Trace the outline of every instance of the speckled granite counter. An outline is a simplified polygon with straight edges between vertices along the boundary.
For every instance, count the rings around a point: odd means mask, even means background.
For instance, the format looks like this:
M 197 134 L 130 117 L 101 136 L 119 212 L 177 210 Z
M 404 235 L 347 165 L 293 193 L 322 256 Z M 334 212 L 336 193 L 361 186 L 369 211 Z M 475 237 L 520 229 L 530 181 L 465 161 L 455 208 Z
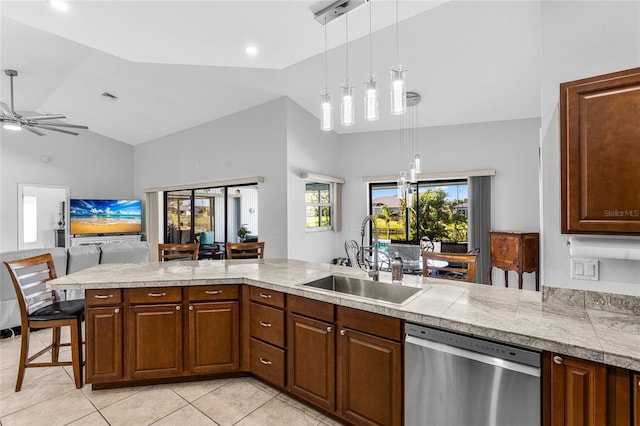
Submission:
M 614 312 L 559 303 L 543 302 L 541 293 L 529 291 L 456 282 L 406 275 L 402 285 L 424 288 L 420 294 L 402 306 L 345 294 L 307 287 L 302 284 L 334 274 L 366 278 L 366 273 L 358 269 L 332 265 L 281 259 L 250 260 L 149 263 L 145 264 L 102 264 L 49 282 L 50 287 L 57 290 L 202 285 L 209 284 L 244 283 L 403 319 L 412 322 L 434 326 L 542 350 L 551 351 L 638 371 L 640 367 L 640 315 Z M 380 281 L 391 282 L 390 273 L 381 273 Z

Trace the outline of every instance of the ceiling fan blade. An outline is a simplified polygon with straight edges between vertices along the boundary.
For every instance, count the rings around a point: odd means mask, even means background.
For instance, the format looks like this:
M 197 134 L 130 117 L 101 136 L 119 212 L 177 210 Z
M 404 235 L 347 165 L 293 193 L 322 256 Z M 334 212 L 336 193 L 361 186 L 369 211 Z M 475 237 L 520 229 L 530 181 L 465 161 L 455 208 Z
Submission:
M 23 128 L 39 136 L 45 136 L 45 134 L 36 129 L 32 128 L 28 126 L 23 126 Z
M 82 129 L 88 129 L 88 127 L 83 125 L 77 125 L 62 123 L 37 123 L 34 125 L 42 125 L 58 127 L 64 127 Z
M 61 119 L 66 118 L 66 116 L 59 114 L 55 114 L 50 115 L 32 116 L 26 117 L 22 117 L 28 120 L 44 120 L 57 119 Z
M 61 129 L 53 127 L 46 125 L 41 125 L 39 124 L 31 127 L 36 127 L 48 130 L 59 132 L 72 135 L 78 135 L 78 133 Z

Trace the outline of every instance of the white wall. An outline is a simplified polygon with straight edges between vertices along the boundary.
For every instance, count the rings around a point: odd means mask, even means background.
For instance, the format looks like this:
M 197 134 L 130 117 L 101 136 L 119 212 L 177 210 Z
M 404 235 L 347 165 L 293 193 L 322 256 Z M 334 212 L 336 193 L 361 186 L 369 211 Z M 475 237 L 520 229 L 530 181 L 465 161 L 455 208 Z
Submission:
M 142 197 L 144 189 L 149 188 L 257 176 L 265 177 L 265 182 L 259 185 L 259 215 L 260 239 L 266 242 L 265 256 L 271 258 L 287 257 L 287 206 L 286 114 L 285 97 L 274 101 L 171 135 L 134 147 L 135 183 L 137 197 Z
M 42 137 L 23 131 L 19 133 L 1 129 L 0 152 L 1 205 L 0 210 L 0 252 L 18 250 L 18 195 L 18 183 L 42 185 L 70 186 L 70 198 L 133 198 L 133 147 L 129 145 L 86 131 L 77 136 L 71 136 L 49 132 Z M 46 163 L 39 160 L 42 155 L 51 156 L 51 161 Z
M 569 236 L 560 233 L 560 150 L 558 121 L 559 83 L 640 66 L 640 1 L 608 1 L 552 2 L 542 1 L 542 89 L 541 93 L 542 123 L 541 141 L 542 151 L 542 179 L 543 279 L 545 285 L 625 294 L 640 295 L 640 262 L 632 261 L 600 259 L 600 281 L 575 280 L 570 278 L 570 257 L 567 242 Z
M 306 232 L 305 187 L 306 180 L 300 178 L 300 172 L 310 172 L 324 175 L 340 177 L 338 172 L 340 164 L 345 160 L 341 158 L 338 141 L 338 136 L 333 132 L 324 132 L 319 129 L 319 121 L 307 111 L 303 109 L 293 101 L 287 99 L 287 167 L 288 237 L 287 246 L 288 258 L 328 263 L 333 259 L 339 256 L 344 256 L 344 250 L 335 250 L 339 242 L 339 233 L 334 231 L 312 232 Z M 342 217 L 351 213 L 342 209 Z
M 538 157 L 539 118 L 427 128 L 419 129 L 419 152 L 421 152 L 423 173 L 485 169 L 496 169 L 496 174 L 493 180 L 492 230 L 516 230 L 530 232 L 539 232 Z M 414 152 L 406 142 L 402 154 L 399 150 L 399 131 L 362 133 L 340 136 L 340 152 L 341 174 L 346 180 L 343 193 L 343 230 L 340 240 L 354 239 L 360 241 L 360 228 L 363 217 L 367 214 L 367 184 L 361 182 L 361 176 L 397 175 L 400 170 L 407 170 Z M 532 274 L 524 274 L 524 288 L 535 289 L 535 281 Z M 494 274 L 494 283 L 501 286 L 504 281 L 504 275 L 496 270 Z M 516 274 L 509 277 L 510 287 L 517 286 Z

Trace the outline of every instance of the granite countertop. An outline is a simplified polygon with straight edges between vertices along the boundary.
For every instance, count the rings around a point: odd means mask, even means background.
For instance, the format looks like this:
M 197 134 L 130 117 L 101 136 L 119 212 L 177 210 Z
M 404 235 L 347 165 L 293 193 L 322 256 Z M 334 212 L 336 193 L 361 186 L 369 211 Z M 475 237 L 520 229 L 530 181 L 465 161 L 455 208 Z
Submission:
M 410 322 L 433 326 L 541 350 L 551 351 L 633 370 L 640 371 L 640 315 L 573 306 L 561 303 L 543 301 L 539 292 L 405 275 L 402 285 L 423 288 L 423 291 L 403 305 L 393 304 L 340 293 L 303 286 L 303 284 L 333 274 L 366 278 L 366 273 L 356 268 L 284 259 L 266 259 L 262 260 L 215 260 L 135 264 L 102 264 L 50 281 L 49 286 L 57 290 L 145 287 L 243 283 L 403 319 Z M 391 282 L 391 274 L 382 272 L 379 281 Z

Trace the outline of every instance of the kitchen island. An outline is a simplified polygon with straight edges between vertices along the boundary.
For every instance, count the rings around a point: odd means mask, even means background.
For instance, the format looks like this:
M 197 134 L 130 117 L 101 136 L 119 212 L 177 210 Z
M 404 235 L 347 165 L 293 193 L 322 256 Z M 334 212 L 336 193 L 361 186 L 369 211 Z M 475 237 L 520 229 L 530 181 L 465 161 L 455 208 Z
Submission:
M 155 331 L 175 345 L 192 348 L 184 353 L 176 351 L 174 361 L 186 367 L 178 372 L 153 372 L 121 367 L 129 362 L 135 364 L 137 355 L 131 355 L 129 361 L 116 358 L 115 363 L 121 371 L 114 371 L 127 379 L 121 382 L 114 376 L 103 379 L 88 374 L 88 381 L 104 387 L 143 383 L 144 378 L 185 377 L 226 371 L 253 372 L 273 361 L 265 356 L 258 359 L 254 370 L 248 356 L 252 350 L 269 350 L 272 356 L 284 357 L 289 342 L 284 340 L 284 327 L 280 341 L 257 337 L 249 325 L 249 305 L 282 319 L 293 313 L 283 299 L 310 307 L 311 316 L 319 316 L 329 306 L 338 307 L 336 324 L 349 319 L 351 315 L 362 311 L 364 328 L 377 322 L 399 320 L 431 326 L 552 353 L 636 371 L 640 370 L 640 322 L 632 307 L 628 313 L 611 312 L 602 309 L 571 306 L 557 301 L 542 301 L 542 293 L 414 276 L 406 276 L 402 285 L 422 289 L 417 295 L 400 305 L 309 287 L 303 284 L 332 275 L 366 278 L 364 271 L 340 266 L 282 259 L 237 261 L 216 260 L 138 264 L 108 264 L 100 265 L 51 281 L 48 285 L 57 290 L 76 289 L 99 291 L 118 290 L 131 327 L 123 327 L 110 310 L 99 311 L 101 316 L 91 318 L 92 303 L 87 296 L 88 317 L 103 323 L 109 335 L 129 330 L 122 343 L 130 353 L 137 346 L 144 352 L 145 341 L 139 342 L 132 336 L 132 329 L 144 336 Z M 234 343 L 232 319 L 237 317 L 240 353 L 234 355 L 233 348 L 222 353 L 200 352 L 197 345 L 197 313 L 201 306 L 207 314 L 201 318 L 220 318 L 227 328 L 219 329 L 224 341 Z M 185 290 L 163 306 L 154 308 L 135 301 L 134 291 L 142 288 L 147 295 L 167 293 L 154 290 L 179 287 Z M 102 368 L 92 357 L 104 353 L 105 347 L 95 350 L 96 337 L 87 319 L 87 366 Z M 338 411 L 338 415 L 356 424 L 359 420 L 339 414 L 345 412 L 339 397 L 333 407 L 314 400 L 310 402 L 329 412 Z M 394 331 L 383 341 L 400 344 L 403 336 L 398 336 L 396 323 L 389 323 Z M 199 287 L 211 293 L 205 301 L 189 295 Z M 132 319 L 157 318 L 162 320 L 145 329 L 144 323 Z M 204 359 L 221 360 L 212 367 L 199 364 L 197 355 Z M 322 330 L 328 346 L 327 334 L 332 332 L 333 317 Z M 151 330 L 160 324 L 170 327 L 173 332 Z M 390 273 L 381 273 L 381 281 L 391 282 Z M 292 323 L 286 330 L 289 338 L 298 323 Z M 372 330 L 368 335 L 382 335 L 384 331 Z M 189 312 L 183 324 L 181 311 Z M 267 304 L 258 303 L 262 293 Z M 277 385 L 287 389 L 283 378 Z M 279 297 L 283 297 L 282 303 L 271 303 Z M 397 381 L 397 374 L 391 372 L 389 377 Z M 396 394 L 383 397 L 398 400 Z M 256 289 L 256 300 L 249 294 Z M 399 423 L 394 419 L 380 423 Z M 289 370 L 287 377 L 291 380 L 293 371 Z M 284 367 L 279 377 L 285 378 Z M 234 291 L 224 292 L 226 286 Z M 204 334 L 209 327 L 201 327 Z M 327 371 L 334 367 L 328 364 Z

